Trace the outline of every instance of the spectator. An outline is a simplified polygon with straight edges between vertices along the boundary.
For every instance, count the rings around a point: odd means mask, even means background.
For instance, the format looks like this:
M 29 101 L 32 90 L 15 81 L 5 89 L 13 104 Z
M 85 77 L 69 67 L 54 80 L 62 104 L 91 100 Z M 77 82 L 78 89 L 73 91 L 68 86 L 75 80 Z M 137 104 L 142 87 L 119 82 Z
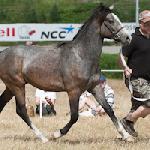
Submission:
M 92 94 L 86 91 L 80 96 L 79 103 L 79 115 L 82 116 L 94 116 L 99 115 L 101 116 L 105 114 L 105 112 L 101 105 L 99 105 L 93 100 L 91 96 L 92 96 Z M 105 97 L 109 105 L 113 108 L 114 106 L 114 92 L 110 86 L 108 86 L 107 82 L 106 84 L 106 80 L 105 76 L 101 75 L 99 80 L 100 82 L 100 84 L 104 90 Z M 86 106 L 87 110 L 84 110 Z
M 26 46 L 35 45 L 38 43 L 31 41 L 26 41 L 25 44 Z
M 126 77 L 126 84 L 130 91 L 132 96 L 131 95 L 132 106 L 130 111 L 121 121 L 123 125 L 127 132 L 133 136 L 137 138 L 138 134 L 135 130 L 134 127 L 135 122 L 141 117 L 146 117 L 149 113 L 150 115 L 150 66 L 149 68 L 150 60 L 150 10 L 146 10 L 142 12 L 141 12 L 139 16 L 139 23 L 140 27 L 135 28 L 135 32 L 132 36 L 132 40 L 130 44 L 126 46 L 123 47 L 121 52 L 120 55 L 121 61 L 124 68 L 124 72 Z M 127 65 L 126 63 L 125 56 L 127 59 Z
M 37 89 L 36 90 L 36 96 L 35 94 L 36 98 L 36 114 L 39 114 L 40 110 L 40 101 L 42 101 L 42 113 L 43 117 L 45 115 L 56 115 L 56 112 L 54 108 L 55 103 L 56 99 L 56 93 L 54 92 L 48 92 L 43 90 Z

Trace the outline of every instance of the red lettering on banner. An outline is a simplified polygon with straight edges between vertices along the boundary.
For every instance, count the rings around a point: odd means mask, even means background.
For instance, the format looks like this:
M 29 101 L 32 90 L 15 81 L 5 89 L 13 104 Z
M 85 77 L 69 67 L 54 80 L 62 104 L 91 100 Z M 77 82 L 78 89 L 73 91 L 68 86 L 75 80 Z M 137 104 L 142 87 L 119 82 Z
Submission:
M 0 36 L 4 36 L 5 32 L 2 28 L 0 31 Z
M 6 36 L 7 36 L 11 35 L 9 33 L 9 28 L 7 28 L 6 31 Z
M 0 29 L 0 36 L 4 36 L 2 37 L 7 36 L 5 37 L 15 36 L 15 28 L 14 27 L 12 28 L 7 27 L 6 29 L 2 28 L 4 29 Z
M 12 28 L 12 36 L 15 36 L 15 28 Z

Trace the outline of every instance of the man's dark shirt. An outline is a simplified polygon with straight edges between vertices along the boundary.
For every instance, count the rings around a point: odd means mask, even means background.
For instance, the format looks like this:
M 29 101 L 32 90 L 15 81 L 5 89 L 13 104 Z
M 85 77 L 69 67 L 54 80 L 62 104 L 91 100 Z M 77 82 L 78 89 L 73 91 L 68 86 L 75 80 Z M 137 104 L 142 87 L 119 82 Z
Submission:
M 143 36 L 139 30 L 139 28 L 136 28 L 134 34 L 132 34 L 132 40 L 130 44 L 126 46 L 123 47 L 122 51 L 124 56 L 128 58 L 127 63 L 127 64 L 131 70 L 132 68 L 132 74 L 131 76 L 136 78 L 141 77 L 145 79 L 150 81 L 150 39 L 146 38 L 148 37 Z

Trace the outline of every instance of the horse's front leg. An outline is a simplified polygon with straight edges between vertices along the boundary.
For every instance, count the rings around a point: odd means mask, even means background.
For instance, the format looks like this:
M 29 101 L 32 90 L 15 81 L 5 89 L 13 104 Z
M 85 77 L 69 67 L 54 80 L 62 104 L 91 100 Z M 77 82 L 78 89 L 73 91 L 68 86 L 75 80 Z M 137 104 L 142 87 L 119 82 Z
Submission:
M 100 85 L 99 83 L 92 91 L 92 93 L 98 103 L 103 107 L 105 111 L 111 119 L 117 130 L 121 135 L 123 139 L 127 139 L 129 140 L 131 139 L 132 141 L 131 137 L 128 132 L 126 132 L 122 125 L 115 115 L 113 110 L 108 103 L 105 98 L 104 91 L 104 90 Z
M 67 134 L 68 130 L 69 131 L 73 124 L 77 122 L 78 118 L 78 110 L 79 102 L 79 98 L 81 94 L 82 93 L 78 90 L 74 90 L 68 93 L 69 98 L 70 110 L 70 116 L 71 116 L 70 120 L 66 125 L 65 127 L 56 132 L 54 132 L 54 138 L 58 138 L 66 134 Z

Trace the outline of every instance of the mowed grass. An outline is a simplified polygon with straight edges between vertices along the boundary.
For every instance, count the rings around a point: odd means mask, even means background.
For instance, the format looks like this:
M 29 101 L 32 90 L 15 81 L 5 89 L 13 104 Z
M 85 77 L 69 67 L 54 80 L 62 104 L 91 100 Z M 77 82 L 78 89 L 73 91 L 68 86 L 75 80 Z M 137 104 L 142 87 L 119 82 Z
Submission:
M 79 118 L 78 122 L 71 128 L 68 134 L 63 137 L 59 139 L 55 140 L 51 136 L 53 132 L 63 127 L 69 120 L 69 116 L 66 116 L 66 114 L 69 110 L 68 97 L 66 93 L 57 93 L 57 100 L 56 104 L 57 116 L 55 117 L 44 117 L 41 119 L 37 116 L 31 118 L 32 122 L 45 134 L 45 136 L 49 138 L 49 143 L 44 144 L 40 141 L 23 121 L 15 112 L 15 103 L 14 98 L 8 103 L 0 115 L 0 150 L 149 150 L 150 146 L 150 116 L 144 119 L 140 119 L 135 126 L 139 133 L 139 136 L 136 142 L 132 143 L 127 143 L 116 138 L 118 134 L 113 124 L 108 116 L 101 117 L 87 118 Z M 129 111 L 130 107 L 130 95 L 124 84 L 122 80 L 108 80 L 109 83 L 113 88 L 115 92 L 115 112 L 118 117 L 121 118 Z M 27 84 L 26 89 L 26 95 L 29 99 L 31 104 L 35 105 L 35 88 Z M 0 94 L 5 88 L 4 83 L 0 82 Z

